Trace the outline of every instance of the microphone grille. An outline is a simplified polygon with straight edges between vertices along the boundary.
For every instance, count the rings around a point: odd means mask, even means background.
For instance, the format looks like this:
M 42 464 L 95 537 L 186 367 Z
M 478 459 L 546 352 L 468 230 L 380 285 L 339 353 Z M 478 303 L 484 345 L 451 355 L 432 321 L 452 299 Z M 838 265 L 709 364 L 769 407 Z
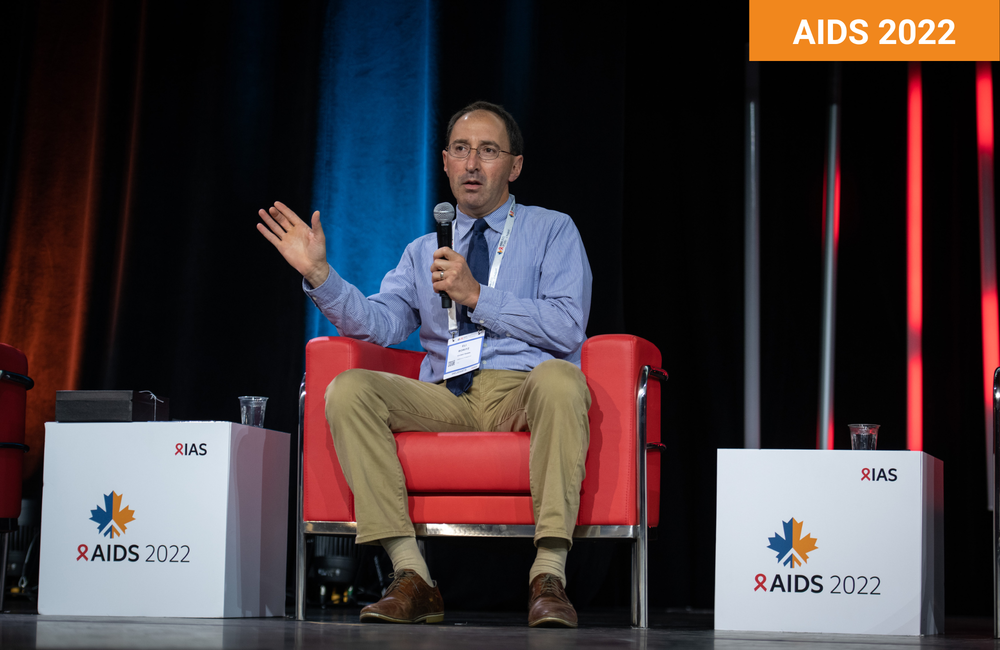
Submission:
M 455 217 L 455 209 L 453 205 L 447 202 L 443 202 L 438 204 L 434 207 L 433 214 L 435 221 L 442 224 L 451 222 Z

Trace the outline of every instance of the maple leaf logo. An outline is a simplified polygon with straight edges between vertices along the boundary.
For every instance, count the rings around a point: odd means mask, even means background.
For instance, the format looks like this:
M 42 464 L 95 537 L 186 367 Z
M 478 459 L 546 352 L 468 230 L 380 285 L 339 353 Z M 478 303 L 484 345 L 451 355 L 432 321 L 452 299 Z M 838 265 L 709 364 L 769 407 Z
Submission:
M 802 523 L 793 518 L 783 524 L 784 537 L 776 533 L 773 537 L 768 538 L 770 543 L 767 548 L 777 552 L 777 561 L 791 568 L 799 566 L 808 561 L 808 554 L 817 549 L 817 540 L 810 535 L 802 536 Z
M 98 507 L 92 510 L 90 520 L 98 523 L 98 531 L 107 537 L 114 538 L 122 535 L 126 530 L 126 525 L 135 519 L 133 510 L 127 506 L 121 507 L 122 495 L 113 492 L 104 496 L 105 508 Z

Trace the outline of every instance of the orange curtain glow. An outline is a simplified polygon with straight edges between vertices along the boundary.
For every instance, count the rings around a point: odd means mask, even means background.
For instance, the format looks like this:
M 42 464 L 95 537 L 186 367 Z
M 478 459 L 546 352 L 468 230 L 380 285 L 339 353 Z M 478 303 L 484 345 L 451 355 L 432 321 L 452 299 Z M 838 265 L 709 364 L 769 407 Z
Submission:
M 53 420 L 56 390 L 76 388 L 82 359 L 96 222 L 96 208 L 100 192 L 102 101 L 106 55 L 107 3 L 40 3 L 39 20 L 24 113 L 23 134 L 0 300 L 0 340 L 24 351 L 36 386 L 27 396 L 26 441 L 33 451 L 25 457 L 25 477 L 30 477 L 40 466 L 45 421 Z

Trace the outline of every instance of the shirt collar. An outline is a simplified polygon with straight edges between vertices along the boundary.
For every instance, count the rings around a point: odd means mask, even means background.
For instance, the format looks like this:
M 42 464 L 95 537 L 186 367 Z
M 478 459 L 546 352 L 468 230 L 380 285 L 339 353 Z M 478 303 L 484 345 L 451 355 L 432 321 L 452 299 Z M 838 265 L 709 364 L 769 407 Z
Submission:
M 512 204 L 515 200 L 514 194 L 510 194 L 506 202 L 488 215 L 483 217 L 494 231 L 501 232 Z M 469 232 L 471 232 L 472 226 L 476 220 L 466 215 L 460 210 L 456 210 L 458 223 L 457 224 L 456 238 L 460 240 L 466 237 Z

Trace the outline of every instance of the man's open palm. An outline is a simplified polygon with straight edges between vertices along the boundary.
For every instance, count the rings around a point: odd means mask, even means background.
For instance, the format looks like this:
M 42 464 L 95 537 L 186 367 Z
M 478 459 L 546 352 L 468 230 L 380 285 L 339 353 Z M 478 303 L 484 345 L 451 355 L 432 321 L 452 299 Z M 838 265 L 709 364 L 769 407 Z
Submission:
M 276 202 L 268 211 L 262 209 L 258 211 L 263 223 L 257 224 L 257 228 L 277 249 L 289 264 L 299 272 L 313 288 L 317 287 L 324 283 L 329 273 L 329 268 L 326 258 L 325 236 L 321 224 L 319 210 L 313 213 L 311 226 L 305 222 L 293 211 L 281 202 Z

